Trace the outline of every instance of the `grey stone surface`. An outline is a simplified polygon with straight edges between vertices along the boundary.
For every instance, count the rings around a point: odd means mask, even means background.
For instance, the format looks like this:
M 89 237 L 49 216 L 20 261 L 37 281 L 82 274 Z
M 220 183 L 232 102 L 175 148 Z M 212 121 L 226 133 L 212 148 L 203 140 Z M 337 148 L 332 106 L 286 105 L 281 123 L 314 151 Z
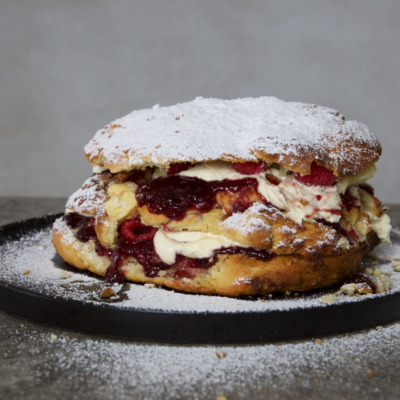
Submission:
M 363 332 L 327 338 L 319 341 L 309 340 L 293 342 L 252 346 L 185 346 L 137 343 L 129 341 L 102 338 L 35 324 L 0 312 L 0 399 L 160 399 L 216 399 L 220 396 L 225 396 L 227 400 L 288 399 L 398 399 L 400 392 L 400 323 Z M 15 220 L 61 211 L 64 199 L 0 198 L 0 225 Z M 393 206 L 391 214 L 394 227 L 400 227 L 400 206 Z
M 133 109 L 148 107 L 158 103 L 166 105 L 192 99 L 198 95 L 226 98 L 267 95 L 331 106 L 342 112 L 350 119 L 357 119 L 369 125 L 382 141 L 384 153 L 375 182 L 377 192 L 385 202 L 399 202 L 400 143 L 399 139 L 400 67 L 400 2 L 396 0 L 360 0 L 325 2 L 317 0 L 290 1 L 238 0 L 179 0 L 115 1 L 1 0 L 0 8 L 0 196 L 67 196 L 81 184 L 90 173 L 90 169 L 82 154 L 82 147 L 98 128 Z

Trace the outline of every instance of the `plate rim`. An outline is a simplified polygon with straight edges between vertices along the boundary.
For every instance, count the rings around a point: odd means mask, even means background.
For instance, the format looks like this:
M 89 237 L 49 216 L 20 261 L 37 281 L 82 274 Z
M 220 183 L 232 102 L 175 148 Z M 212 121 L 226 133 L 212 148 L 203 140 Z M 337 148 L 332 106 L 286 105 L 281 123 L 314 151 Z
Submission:
M 146 342 L 192 344 L 236 344 L 267 343 L 327 336 L 353 332 L 394 322 L 400 320 L 400 291 L 366 298 L 360 301 L 339 303 L 323 304 L 319 307 L 296 308 L 232 312 L 210 311 L 191 312 L 187 311 L 146 309 L 127 307 L 116 307 L 111 303 L 96 303 L 40 293 L 2 280 L 0 275 L 0 309 L 10 314 L 43 324 L 106 337 L 122 338 Z M 56 213 L 14 222 L 0 226 L 0 246 L 17 238 L 34 231 L 39 231 L 51 226 L 55 219 L 60 217 L 64 213 Z

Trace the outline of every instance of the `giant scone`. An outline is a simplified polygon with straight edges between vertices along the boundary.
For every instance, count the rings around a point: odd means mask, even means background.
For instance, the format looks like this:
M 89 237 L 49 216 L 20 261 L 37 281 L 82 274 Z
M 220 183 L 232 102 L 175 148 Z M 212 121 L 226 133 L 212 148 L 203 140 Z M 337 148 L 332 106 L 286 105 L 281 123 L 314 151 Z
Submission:
M 375 164 L 381 153 L 380 142 L 366 126 L 356 121 L 346 121 L 342 115 L 329 108 L 295 102 L 285 102 L 273 97 L 226 100 L 197 98 L 193 101 L 172 106 L 135 111 L 99 130 L 85 148 L 85 155 L 92 164 L 94 173 L 67 202 L 65 215 L 53 224 L 53 243 L 62 258 L 76 267 L 104 276 L 111 282 L 131 281 L 152 283 L 188 292 L 236 296 L 291 291 L 302 291 L 329 286 L 357 272 L 362 258 L 381 241 L 389 241 L 390 221 L 368 181 L 375 173 Z

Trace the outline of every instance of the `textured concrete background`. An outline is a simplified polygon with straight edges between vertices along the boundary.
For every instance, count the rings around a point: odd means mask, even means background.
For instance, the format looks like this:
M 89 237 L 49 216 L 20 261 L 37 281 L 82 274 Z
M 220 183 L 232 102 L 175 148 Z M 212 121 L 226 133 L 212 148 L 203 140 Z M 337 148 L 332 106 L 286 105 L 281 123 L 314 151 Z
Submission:
M 374 183 L 381 198 L 387 202 L 400 203 L 400 143 L 398 129 L 400 125 L 400 23 L 400 2 L 396 0 L 323 1 L 317 0 L 289 1 L 201 0 L 150 0 L 142 1 L 120 0 L 109 1 L 101 0 L 0 0 L 0 195 L 47 196 L 66 196 L 76 189 L 92 171 L 82 154 L 82 148 L 98 128 L 136 108 L 148 107 L 157 103 L 168 105 L 192 99 L 198 95 L 225 98 L 266 95 L 274 95 L 283 99 L 317 103 L 338 109 L 350 119 L 357 119 L 367 124 L 382 141 L 384 152 Z

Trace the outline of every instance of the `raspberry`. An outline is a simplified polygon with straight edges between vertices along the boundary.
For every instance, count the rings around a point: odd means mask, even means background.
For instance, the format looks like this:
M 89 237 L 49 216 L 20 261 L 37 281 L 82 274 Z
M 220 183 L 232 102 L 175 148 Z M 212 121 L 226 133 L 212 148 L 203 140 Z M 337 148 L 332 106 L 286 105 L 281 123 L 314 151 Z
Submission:
M 139 243 L 152 240 L 156 233 L 157 229 L 150 226 L 147 226 L 141 223 L 139 218 L 136 219 L 124 221 L 121 225 L 120 229 L 121 235 L 124 241 L 131 243 Z
M 244 175 L 250 175 L 259 174 L 265 171 L 267 167 L 266 163 L 262 161 L 257 163 L 255 162 L 235 163 L 233 163 L 233 168 L 235 171 Z
M 329 170 L 321 166 L 320 166 L 313 162 L 311 166 L 311 175 L 302 175 L 298 173 L 294 173 L 294 178 L 305 185 L 312 186 L 332 186 L 336 179 L 333 173 Z
M 172 176 L 177 174 L 185 170 L 189 169 L 192 165 L 191 163 L 176 163 L 170 165 L 167 174 L 167 176 Z

